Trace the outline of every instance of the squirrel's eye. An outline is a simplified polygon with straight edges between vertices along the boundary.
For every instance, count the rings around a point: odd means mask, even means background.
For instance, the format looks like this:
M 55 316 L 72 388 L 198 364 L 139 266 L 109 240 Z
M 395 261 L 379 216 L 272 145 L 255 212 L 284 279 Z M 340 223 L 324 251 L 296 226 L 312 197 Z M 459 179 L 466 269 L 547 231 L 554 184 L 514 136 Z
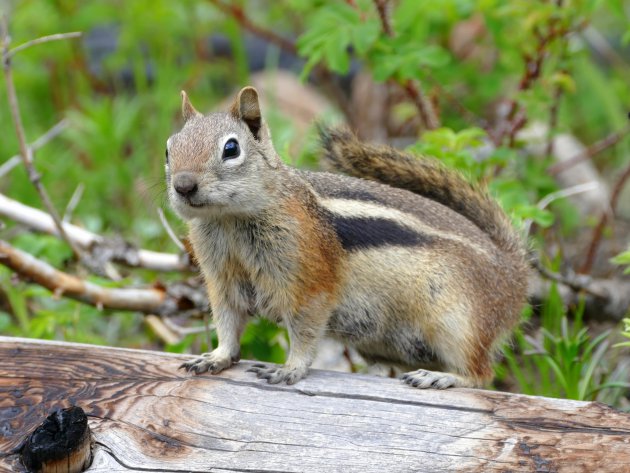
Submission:
M 165 152 L 166 163 L 168 164 L 169 160 L 169 156 L 168 149 L 166 149 Z
M 226 142 L 223 152 L 222 159 L 224 160 L 236 158 L 240 156 L 240 147 L 237 141 L 232 138 Z

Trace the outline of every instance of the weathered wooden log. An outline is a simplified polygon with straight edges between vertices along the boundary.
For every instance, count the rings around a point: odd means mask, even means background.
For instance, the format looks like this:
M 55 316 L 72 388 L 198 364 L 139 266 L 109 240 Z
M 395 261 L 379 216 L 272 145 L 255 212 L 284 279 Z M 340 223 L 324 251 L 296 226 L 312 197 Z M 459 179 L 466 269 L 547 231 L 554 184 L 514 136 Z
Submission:
M 177 370 L 184 356 L 162 353 L 0 337 L 0 471 L 20 471 L 17 449 L 42 418 L 53 409 L 75 405 L 82 407 L 88 416 L 95 443 L 91 472 L 159 471 L 164 472 L 453 472 L 630 472 L 630 416 L 602 404 L 535 397 L 471 389 L 455 389 L 443 391 L 413 389 L 393 379 L 320 371 L 315 371 L 294 386 L 270 385 L 246 372 L 249 362 L 242 362 L 218 376 L 207 375 L 193 376 Z

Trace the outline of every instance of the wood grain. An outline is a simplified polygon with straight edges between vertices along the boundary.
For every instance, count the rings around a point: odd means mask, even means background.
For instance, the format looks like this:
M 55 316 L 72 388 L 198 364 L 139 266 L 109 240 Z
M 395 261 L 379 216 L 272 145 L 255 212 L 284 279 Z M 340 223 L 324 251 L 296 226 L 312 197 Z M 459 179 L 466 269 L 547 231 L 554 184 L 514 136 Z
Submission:
M 245 371 L 249 363 L 243 362 L 218 376 L 192 376 L 176 369 L 185 357 L 163 353 L 0 337 L 0 471 L 22 471 L 15 452 L 24 438 L 55 408 L 78 405 L 86 411 L 96 442 L 91 472 L 432 472 L 630 472 L 630 416 L 600 404 L 540 398 L 469 389 L 439 391 L 411 389 L 396 380 L 358 375 L 316 371 L 294 386 L 272 386 Z

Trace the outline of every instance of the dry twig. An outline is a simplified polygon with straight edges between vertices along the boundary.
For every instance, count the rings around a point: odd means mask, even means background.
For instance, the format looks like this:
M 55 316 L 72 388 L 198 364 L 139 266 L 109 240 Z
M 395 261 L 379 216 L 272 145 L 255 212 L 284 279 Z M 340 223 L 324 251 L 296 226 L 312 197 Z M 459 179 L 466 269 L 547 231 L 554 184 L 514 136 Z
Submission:
M 172 345 L 181 342 L 181 336 L 170 329 L 162 318 L 152 314 L 144 316 L 144 322 L 148 325 L 155 335 L 159 337 L 164 343 Z
M 598 154 L 607 149 L 615 145 L 630 133 L 630 122 L 622 129 L 612 133 L 588 147 L 584 152 L 580 153 L 573 157 L 561 162 L 556 163 L 548 168 L 548 171 L 550 175 L 554 176 L 580 163 L 591 159 Z
M 547 25 L 547 30 L 544 34 L 538 29 L 536 36 L 537 41 L 534 53 L 524 57 L 525 67 L 517 88 L 517 92 L 523 92 L 532 88 L 536 81 L 540 78 L 543 66 L 548 54 L 548 48 L 551 43 L 560 38 L 564 38 L 572 31 L 560 26 L 558 17 L 552 16 Z M 515 99 L 508 100 L 508 109 L 504 119 L 499 121 L 495 129 L 490 134 L 496 146 L 500 146 L 507 136 L 510 146 L 514 146 L 516 135 L 527 123 L 526 109 Z M 555 0 L 557 7 L 561 8 L 563 5 L 563 0 Z M 583 27 L 585 25 L 579 25 L 578 29 Z
M 287 52 L 296 56 L 297 56 L 297 47 L 293 42 L 285 38 L 270 30 L 264 28 L 252 22 L 240 5 L 224 3 L 222 0 L 208 0 L 217 8 L 233 18 L 245 29 L 257 36 L 277 46 Z
M 27 145 L 34 152 L 38 150 L 60 134 L 66 129 L 68 123 L 66 119 L 63 119 L 48 130 L 41 136 L 33 142 Z M 22 163 L 23 158 L 20 154 L 16 154 L 3 163 L 0 167 L 0 178 L 6 175 L 13 169 Z
M 82 32 L 70 32 L 66 33 L 61 33 L 49 35 L 37 38 L 26 42 L 14 48 L 10 49 L 7 53 L 6 58 L 9 59 L 17 53 L 26 49 L 33 46 L 48 42 L 64 40 L 78 38 L 82 36 Z
M 553 155 L 554 151 L 554 133 L 557 128 L 560 104 L 563 93 L 563 90 L 559 85 L 555 87 L 553 95 L 552 104 L 550 109 L 548 129 L 547 146 L 546 144 L 545 155 L 548 157 Z
M 166 291 L 158 289 L 131 289 L 105 288 L 60 271 L 27 253 L 13 247 L 5 241 L 0 240 L 0 263 L 10 268 L 22 277 L 30 279 L 54 293 L 60 295 L 81 301 L 100 308 L 138 311 L 148 313 L 160 313 L 168 311 L 167 306 L 174 303 L 168 300 Z
M 119 251 L 115 251 L 112 260 L 133 267 L 138 267 L 158 271 L 194 271 L 194 267 L 190 263 L 187 255 L 181 255 L 157 252 L 141 249 L 137 249 L 123 242 Z M 0 194 L 0 215 L 38 231 L 49 234 L 59 236 L 58 230 L 50 215 L 40 210 L 28 206 Z M 62 223 L 67 236 L 76 244 L 84 250 L 92 252 L 100 246 L 112 247 L 116 244 L 109 241 L 104 237 L 69 223 Z
M 609 218 L 614 216 L 620 195 L 626 183 L 630 177 L 630 164 L 628 164 L 616 181 L 611 194 L 610 205 L 610 210 L 602 212 L 599 220 L 593 232 L 592 239 L 587 251 L 587 255 L 584 262 L 578 271 L 584 275 L 590 272 L 594 263 L 596 253 L 601 241 L 604 229 Z
M 61 238 L 65 240 L 71 248 L 75 256 L 81 261 L 82 253 L 79 247 L 71 241 L 65 232 L 61 219 L 41 181 L 41 177 L 36 170 L 33 163 L 33 149 L 28 146 L 25 134 L 12 72 L 11 59 L 14 54 L 33 45 L 53 40 L 64 39 L 68 37 L 76 37 L 75 33 L 68 35 L 54 35 L 33 40 L 23 44 L 11 50 L 9 48 L 10 40 L 7 23 L 5 18 L 2 35 L 2 59 L 11 117 L 14 125 L 20 148 L 20 154 L 30 180 L 36 189 L 42 202 L 53 220 Z

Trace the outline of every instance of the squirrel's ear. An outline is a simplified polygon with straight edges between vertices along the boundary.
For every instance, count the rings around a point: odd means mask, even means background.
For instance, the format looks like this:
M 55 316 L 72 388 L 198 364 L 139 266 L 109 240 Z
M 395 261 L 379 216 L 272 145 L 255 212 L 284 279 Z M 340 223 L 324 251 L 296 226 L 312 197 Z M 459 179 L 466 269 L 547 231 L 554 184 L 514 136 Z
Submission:
M 242 120 L 246 123 L 256 140 L 260 140 L 260 129 L 262 125 L 262 120 L 257 92 L 255 88 L 249 86 L 242 89 L 239 93 L 232 107 L 231 112 L 235 118 Z
M 203 115 L 196 110 L 190 101 L 185 91 L 181 90 L 182 104 L 182 112 L 185 123 L 191 118 Z

